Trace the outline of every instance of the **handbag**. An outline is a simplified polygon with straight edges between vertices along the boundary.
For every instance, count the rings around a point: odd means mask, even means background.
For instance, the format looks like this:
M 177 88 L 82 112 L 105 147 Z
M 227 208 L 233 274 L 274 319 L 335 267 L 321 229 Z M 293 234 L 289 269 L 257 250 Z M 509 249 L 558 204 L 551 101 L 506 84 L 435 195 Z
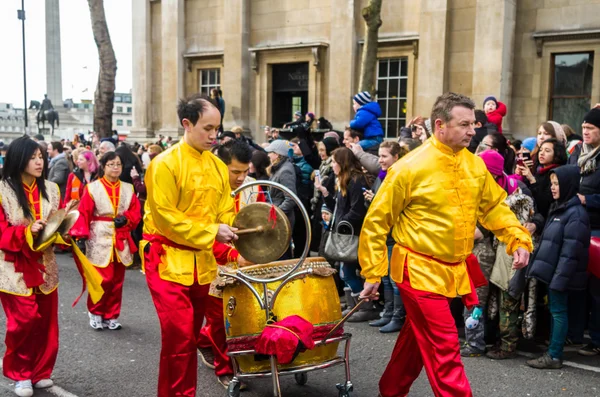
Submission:
M 325 238 L 326 240 L 324 250 L 324 257 L 331 262 L 358 262 L 358 249 L 359 237 L 354 235 L 354 228 L 348 221 L 342 221 L 337 225 L 335 225 L 335 216 L 337 208 L 337 201 L 336 203 L 331 224 L 331 225 L 335 227 L 333 230 L 326 232 Z M 351 234 L 342 234 L 338 232 L 341 226 L 349 227 Z
M 600 237 L 591 237 L 591 240 L 589 250 L 589 257 L 587 271 L 596 277 L 600 278 Z

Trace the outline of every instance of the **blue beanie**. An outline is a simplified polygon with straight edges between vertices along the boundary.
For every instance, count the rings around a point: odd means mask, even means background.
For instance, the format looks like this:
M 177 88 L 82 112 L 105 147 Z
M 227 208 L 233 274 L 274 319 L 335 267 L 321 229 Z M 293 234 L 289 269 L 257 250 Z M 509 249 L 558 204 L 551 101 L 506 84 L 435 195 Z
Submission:
M 525 148 L 531 152 L 532 152 L 537 142 L 537 139 L 534 137 L 531 137 L 524 139 L 521 145 L 522 148 Z
M 357 102 L 359 105 L 363 106 L 366 104 L 371 102 L 372 100 L 371 94 L 366 91 L 364 91 L 357 94 L 353 97 L 353 100 Z
M 498 103 L 495 97 L 493 96 L 489 96 L 485 98 L 483 104 L 484 108 L 487 102 L 491 100 L 492 101 L 496 104 L 496 108 L 498 107 Z

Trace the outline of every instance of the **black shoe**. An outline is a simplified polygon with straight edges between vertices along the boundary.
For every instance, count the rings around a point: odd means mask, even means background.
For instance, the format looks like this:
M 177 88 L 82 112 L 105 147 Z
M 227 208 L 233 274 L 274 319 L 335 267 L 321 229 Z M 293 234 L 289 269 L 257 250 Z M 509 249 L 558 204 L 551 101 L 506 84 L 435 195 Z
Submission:
M 214 361 L 215 357 L 213 353 L 212 348 L 198 348 L 201 360 L 204 365 L 209 368 L 214 370 L 215 368 Z
M 539 358 L 528 360 L 526 364 L 533 368 L 540 369 L 558 369 L 562 368 L 563 364 L 562 365 L 562 360 L 558 359 L 554 359 L 547 353 L 546 353 Z
M 589 343 L 589 344 L 585 346 L 578 351 L 578 354 L 585 356 L 592 356 L 599 355 L 600 353 L 600 346 L 597 346 L 592 343 Z
M 479 357 L 484 355 L 485 354 L 485 350 L 481 350 L 468 344 L 466 342 L 460 350 L 460 355 L 463 357 Z

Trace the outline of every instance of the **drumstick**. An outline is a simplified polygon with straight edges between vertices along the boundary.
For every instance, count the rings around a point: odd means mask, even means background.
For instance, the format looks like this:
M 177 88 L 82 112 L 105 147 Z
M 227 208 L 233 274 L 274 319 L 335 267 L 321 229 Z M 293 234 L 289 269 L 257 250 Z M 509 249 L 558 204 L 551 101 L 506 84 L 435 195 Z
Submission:
M 262 226 L 261 226 L 254 228 L 242 229 L 235 232 L 233 232 L 237 235 L 242 235 L 254 233 L 259 233 L 264 231 L 264 227 Z
M 345 317 L 340 320 L 327 334 L 321 341 L 322 344 L 341 327 L 360 307 L 366 300 L 362 299 L 360 299 L 356 305 L 347 313 Z

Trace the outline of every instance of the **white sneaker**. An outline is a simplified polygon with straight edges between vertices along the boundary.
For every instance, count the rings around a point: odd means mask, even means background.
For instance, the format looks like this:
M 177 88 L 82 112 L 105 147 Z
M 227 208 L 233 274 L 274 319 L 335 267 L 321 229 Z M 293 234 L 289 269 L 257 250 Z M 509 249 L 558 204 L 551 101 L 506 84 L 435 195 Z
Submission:
M 49 388 L 53 386 L 53 381 L 50 379 L 43 379 L 35 383 L 33 387 L 37 389 L 42 389 Z
M 24 397 L 29 397 L 33 396 L 33 391 L 32 384 L 31 380 L 25 380 L 23 381 L 17 381 L 15 385 L 15 393 L 17 396 Z
M 104 328 L 108 328 L 110 330 L 118 330 L 122 329 L 122 325 L 119 323 L 117 319 L 110 319 L 108 320 L 104 320 L 102 324 Z
M 92 314 L 93 313 L 89 313 L 89 323 L 91 328 L 95 330 L 102 330 L 103 328 L 103 320 L 101 316 Z

